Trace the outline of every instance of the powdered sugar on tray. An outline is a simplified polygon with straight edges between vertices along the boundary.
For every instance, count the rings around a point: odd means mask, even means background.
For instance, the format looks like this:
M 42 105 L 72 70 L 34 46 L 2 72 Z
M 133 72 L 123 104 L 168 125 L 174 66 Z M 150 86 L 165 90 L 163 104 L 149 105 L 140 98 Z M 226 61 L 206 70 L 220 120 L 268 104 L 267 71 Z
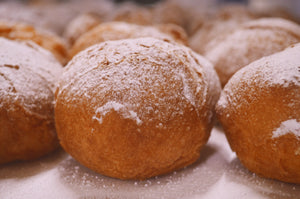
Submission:
M 296 139 L 300 139 L 300 122 L 299 122 L 295 119 L 290 119 L 292 120 L 287 120 L 281 123 L 279 127 L 273 131 L 273 135 L 272 138 L 276 138 L 287 134 L 289 133 L 293 134 L 298 138 Z

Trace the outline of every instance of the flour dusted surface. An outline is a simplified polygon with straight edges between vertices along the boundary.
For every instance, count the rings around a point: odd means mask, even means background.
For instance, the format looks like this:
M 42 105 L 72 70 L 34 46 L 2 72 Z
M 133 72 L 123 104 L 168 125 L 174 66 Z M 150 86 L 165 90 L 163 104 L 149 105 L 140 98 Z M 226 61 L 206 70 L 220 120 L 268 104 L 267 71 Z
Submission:
M 273 135 L 272 138 L 276 138 L 287 134 L 289 133 L 293 134 L 298 138 L 296 139 L 300 139 L 300 122 L 299 122 L 295 119 L 290 119 L 292 120 L 287 120 L 281 123 L 280 126 L 273 131 Z
M 97 120 L 101 123 L 104 115 L 110 110 L 121 112 L 124 117 L 134 119 L 137 124 L 149 120 L 155 115 L 163 121 L 171 120 L 176 115 L 182 115 L 182 110 L 189 104 L 190 108 L 199 112 L 199 106 L 207 102 L 207 87 L 219 87 L 217 80 L 210 80 L 217 77 L 210 74 L 215 74 L 210 63 L 199 58 L 194 53 L 191 57 L 188 49 L 182 46 L 178 46 L 152 38 L 141 38 L 143 39 L 122 40 L 121 45 L 119 41 L 115 42 L 104 43 L 88 48 L 73 59 L 66 68 L 58 94 L 58 97 L 62 92 L 69 96 L 65 99 L 71 103 L 80 101 L 79 98 L 90 101 L 90 106 L 95 114 L 92 118 Z M 199 59 L 203 63 L 203 67 L 198 66 Z
M 15 103 L 21 105 L 27 113 L 35 114 L 40 117 L 47 117 L 41 111 L 44 106 L 49 102 L 53 101 L 53 92 L 56 79 L 62 69 L 62 67 L 51 54 L 33 43 L 20 43 L 2 38 L 0 38 L 0 75 L 1 79 L 0 84 L 0 98 L 1 96 L 0 106 L 6 106 L 8 110 L 12 109 L 15 107 L 10 105 Z

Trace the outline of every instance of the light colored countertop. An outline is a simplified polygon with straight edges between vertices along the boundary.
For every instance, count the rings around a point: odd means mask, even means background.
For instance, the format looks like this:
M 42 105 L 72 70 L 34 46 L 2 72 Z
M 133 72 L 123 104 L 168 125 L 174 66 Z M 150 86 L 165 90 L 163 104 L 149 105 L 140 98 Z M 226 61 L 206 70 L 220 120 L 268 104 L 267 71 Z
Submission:
M 16 199 L 21 198 L 41 198 L 45 199 L 52 198 L 58 199 L 62 198 L 75 199 L 100 199 L 104 198 L 115 199 L 153 198 L 182 199 L 196 199 L 200 198 L 211 199 L 219 198 L 226 199 L 253 199 L 268 198 L 293 199 L 300 198 L 300 185 L 290 184 L 268 179 L 261 178 L 251 173 L 244 168 L 231 150 L 222 131 L 219 128 L 215 127 L 208 143 L 204 148 L 200 159 L 194 164 L 186 168 L 164 176 L 154 178 L 144 181 L 124 181 L 103 176 L 92 171 L 81 165 L 67 154 L 61 150 L 39 160 L 28 162 L 13 163 L 0 166 L 0 198 L 8 199 L 12 198 Z

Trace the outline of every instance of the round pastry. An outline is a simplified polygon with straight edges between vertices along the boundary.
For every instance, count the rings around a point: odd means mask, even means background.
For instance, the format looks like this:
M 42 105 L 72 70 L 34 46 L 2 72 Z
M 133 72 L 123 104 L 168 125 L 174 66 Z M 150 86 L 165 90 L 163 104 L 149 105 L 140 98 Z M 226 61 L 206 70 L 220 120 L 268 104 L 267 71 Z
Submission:
M 91 13 L 86 13 L 78 16 L 71 21 L 66 28 L 64 32 L 64 36 L 70 45 L 72 46 L 77 39 L 83 34 L 90 30 L 101 23 L 101 22 L 100 18 L 96 15 Z
M 0 130 L 0 164 L 18 160 L 31 160 L 42 156 L 56 149 L 59 145 L 55 129 L 54 114 L 54 84 L 58 75 L 62 72 L 62 67 L 50 53 L 33 43 L 23 44 L 0 37 Z
M 179 3 L 167 1 L 162 1 L 159 3 L 155 4 L 152 10 L 152 23 L 155 24 L 175 24 L 179 26 L 183 27 L 185 26 L 187 22 L 186 15 L 187 15 L 185 10 Z
M 243 23 L 251 20 L 256 17 L 244 6 L 240 5 L 234 5 L 236 4 L 230 5 L 230 4 L 220 8 L 212 18 L 203 18 L 207 21 L 203 21 L 203 24 L 201 24 L 199 30 L 196 31 L 190 39 L 189 45 L 192 49 L 200 54 L 203 54 L 207 51 L 213 47 L 223 39 L 226 35 L 230 33 L 238 27 Z M 210 12 L 209 15 L 213 15 Z
M 70 53 L 71 57 L 72 57 L 81 51 L 92 45 L 102 42 L 110 40 L 117 40 L 130 38 L 149 37 L 154 37 L 159 39 L 168 40 L 172 40 L 176 41 L 180 43 L 186 43 L 186 41 L 182 41 L 183 37 L 178 37 L 175 35 L 170 34 L 166 34 L 161 31 L 157 28 L 150 26 L 144 26 L 126 23 L 124 22 L 106 22 L 108 23 L 103 23 L 95 27 L 78 38 L 72 47 Z
M 236 30 L 225 38 L 211 49 L 205 53 L 205 57 L 212 61 L 221 81 L 222 86 L 224 86 L 233 74 L 240 69 L 250 63 L 260 58 L 280 51 L 292 44 L 300 42 L 300 26 L 290 21 L 277 18 L 266 18 L 252 21 L 243 25 L 242 27 Z
M 254 62 L 240 70 L 231 78 L 225 87 L 217 104 L 216 110 L 218 118 L 223 126 L 232 150 L 235 151 L 242 164 L 251 171 L 265 177 L 292 183 L 300 183 L 300 82 L 300 44 L 298 44 L 281 52 L 262 58 Z
M 64 41 L 57 36 L 49 32 L 47 32 L 43 30 L 38 30 L 36 29 L 32 26 L 25 24 L 21 23 L 17 23 L 4 21 L 0 21 L 0 35 L 1 37 L 5 37 L 12 40 L 16 40 L 25 41 L 29 40 L 34 42 L 44 48 L 50 51 L 62 64 L 66 64 L 67 63 L 68 55 L 66 47 Z
M 152 25 L 153 23 L 153 14 L 152 7 L 140 6 L 134 3 L 130 2 L 126 2 L 118 5 L 112 15 L 108 17 L 109 21 L 118 21 L 136 24 L 141 25 Z
M 77 54 L 68 64 L 63 74 L 56 92 L 56 101 L 55 110 L 57 131 L 62 147 L 77 160 L 88 168 L 105 175 L 122 179 L 143 179 L 167 173 L 176 169 L 182 168 L 196 161 L 199 157 L 201 149 L 208 139 L 214 120 L 214 107 L 221 88 L 216 74 L 211 64 L 205 59 L 183 46 L 148 37 L 104 42 L 93 46 Z
M 188 37 L 186 32 L 182 27 L 175 24 L 170 23 L 168 24 L 159 24 L 153 25 L 154 27 L 158 29 L 162 32 L 171 36 L 173 40 L 174 40 L 182 44 L 187 45 L 188 45 Z

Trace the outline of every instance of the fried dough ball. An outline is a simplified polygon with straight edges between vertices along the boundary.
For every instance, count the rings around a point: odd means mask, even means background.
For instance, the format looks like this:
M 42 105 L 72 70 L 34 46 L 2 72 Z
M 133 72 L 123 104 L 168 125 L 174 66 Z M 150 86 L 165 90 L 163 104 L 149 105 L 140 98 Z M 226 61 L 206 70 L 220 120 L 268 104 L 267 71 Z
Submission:
M 34 42 L 44 48 L 50 51 L 62 64 L 66 64 L 67 63 L 68 55 L 66 45 L 64 41 L 59 37 L 53 34 L 54 33 L 47 32 L 43 30 L 39 30 L 29 25 L 21 23 L 10 22 L 6 21 L 0 21 L 0 36 L 3 37 L 7 38 L 12 40 L 27 41 L 29 40 Z
M 152 37 L 160 39 L 168 40 L 172 40 L 176 41 L 180 43 L 186 43 L 186 40 L 182 41 L 183 37 L 178 37 L 177 35 L 167 34 L 159 30 L 161 28 L 157 28 L 150 26 L 144 26 L 122 22 L 106 22 L 108 23 L 103 23 L 95 27 L 78 38 L 71 49 L 70 54 L 72 57 L 81 51 L 92 45 L 102 42 L 110 40 L 117 40 L 131 38 L 148 37 Z
M 109 17 L 109 21 L 117 21 L 131 23 L 141 25 L 152 25 L 153 23 L 153 8 L 151 7 L 140 6 L 134 3 L 130 2 L 120 4 L 118 8 L 117 6 L 116 8 L 112 15 Z
M 199 157 L 201 149 L 208 139 L 213 125 L 214 115 L 214 107 L 220 91 L 220 84 L 212 65 L 205 59 L 184 46 L 149 37 L 105 42 L 95 45 L 79 53 L 70 61 L 63 74 L 56 92 L 56 103 L 55 110 L 57 131 L 62 148 L 82 164 L 95 171 L 108 176 L 123 179 L 143 179 L 167 173 L 186 166 L 196 161 Z
M 189 45 L 192 49 L 200 54 L 203 54 L 219 43 L 225 36 L 229 34 L 237 28 L 242 24 L 251 20 L 255 19 L 256 16 L 253 14 L 243 5 L 230 4 L 225 6 L 224 6 L 217 10 L 214 17 L 209 18 L 209 15 L 212 15 L 212 13 L 208 14 L 207 18 L 203 18 L 203 23 L 199 25 L 199 30 L 195 32 L 192 36 L 189 41 Z
M 249 22 L 229 35 L 222 41 L 218 43 L 215 47 L 208 51 L 204 56 L 207 58 L 213 63 L 221 81 L 223 87 L 234 73 L 243 67 L 256 60 L 264 56 L 267 56 L 280 51 L 292 44 L 300 42 L 300 26 L 290 21 L 278 18 L 266 18 Z
M 33 43 L 23 44 L 0 37 L 0 130 L 0 164 L 18 160 L 31 160 L 42 156 L 56 149 L 59 145 L 55 129 L 54 114 L 54 84 L 58 75 L 62 72 L 62 67 L 51 54 Z
M 182 27 L 185 27 L 187 21 L 186 16 L 186 12 L 184 8 L 182 6 L 175 2 L 162 1 L 162 2 L 155 4 L 152 10 L 152 18 L 153 24 L 175 24 Z
M 188 45 L 188 37 L 186 32 L 182 27 L 175 24 L 170 23 L 168 24 L 157 24 L 153 26 L 158 29 L 162 32 L 171 36 L 173 40 L 177 41 L 179 43 L 186 45 Z
M 233 151 L 235 151 L 242 164 L 251 171 L 261 176 L 292 183 L 300 183 L 300 82 L 300 43 L 285 50 L 267 57 L 262 58 L 245 67 L 236 73 L 229 81 L 225 87 L 218 102 L 216 109 L 219 120 L 223 126 L 228 140 Z
M 66 28 L 64 32 L 64 36 L 70 45 L 72 46 L 77 39 L 83 34 L 87 32 L 93 28 L 101 23 L 101 19 L 96 15 L 91 13 L 86 13 L 78 16 L 71 21 Z

